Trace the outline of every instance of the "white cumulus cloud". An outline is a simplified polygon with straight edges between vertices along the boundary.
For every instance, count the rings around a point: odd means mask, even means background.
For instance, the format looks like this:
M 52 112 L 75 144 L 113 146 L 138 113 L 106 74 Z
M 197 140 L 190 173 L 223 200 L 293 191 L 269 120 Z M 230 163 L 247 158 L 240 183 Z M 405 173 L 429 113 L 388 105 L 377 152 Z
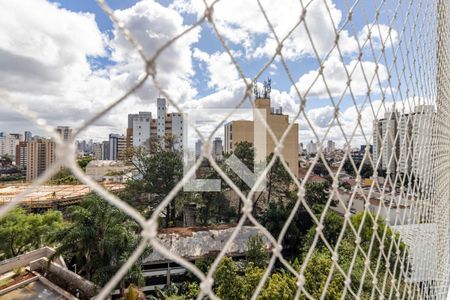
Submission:
M 354 96 L 361 96 L 366 94 L 370 87 L 371 93 L 380 93 L 385 85 L 388 78 L 388 71 L 384 65 L 375 63 L 370 61 L 363 61 L 353 60 L 349 63 L 345 64 L 336 57 L 330 57 L 323 65 L 323 76 L 319 74 L 320 70 L 313 70 L 306 73 L 301 76 L 296 84 L 297 89 L 301 92 L 302 97 L 308 92 L 307 96 L 320 98 L 339 97 L 343 95 L 349 95 L 351 91 Z M 296 96 L 295 88 L 291 88 L 290 94 L 294 97 Z M 346 86 L 350 83 L 350 89 Z

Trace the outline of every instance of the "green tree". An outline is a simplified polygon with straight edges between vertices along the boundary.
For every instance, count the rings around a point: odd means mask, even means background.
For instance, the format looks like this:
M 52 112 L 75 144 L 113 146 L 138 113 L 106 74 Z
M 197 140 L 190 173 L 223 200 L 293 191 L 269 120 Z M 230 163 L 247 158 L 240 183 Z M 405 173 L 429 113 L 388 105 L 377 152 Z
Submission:
M 247 267 L 245 271 L 245 273 L 243 277 L 243 289 L 242 293 L 244 299 L 251 299 L 252 296 L 255 290 L 263 276 L 265 271 L 263 268 L 254 266 L 251 262 Z
M 77 184 L 81 184 L 81 182 L 74 176 L 69 168 L 63 167 L 53 176 L 53 177 L 51 181 L 48 183 L 56 185 L 71 184 L 75 185 Z M 82 169 L 84 171 L 86 170 L 86 166 L 90 163 L 89 162 L 93 160 L 93 157 L 89 156 L 85 156 L 85 157 L 78 159 L 77 162 L 78 164 Z
M 335 246 L 340 233 L 343 227 L 343 218 L 335 212 L 329 209 L 327 210 L 323 223 L 323 228 L 322 232 L 326 240 L 331 247 Z M 312 226 L 308 231 L 303 247 L 305 252 L 309 249 L 313 242 L 314 238 L 316 234 L 316 230 L 317 226 Z M 321 213 L 322 215 L 323 208 L 322 206 L 316 206 L 312 208 L 317 212 L 317 217 L 319 220 Z M 316 247 L 323 247 L 324 243 L 321 236 L 319 238 Z
M 95 194 L 91 194 L 86 196 L 83 202 L 78 206 L 73 206 L 69 210 L 70 225 L 58 231 L 55 236 L 55 240 L 60 242 L 56 255 L 63 255 L 70 263 L 70 265 L 76 264 L 78 273 L 100 285 L 104 285 L 117 271 L 120 267 L 129 257 L 137 246 L 140 240 L 139 231 L 139 226 L 124 213 L 119 209 L 111 205 Z M 123 289 L 131 283 L 141 286 L 143 283 L 143 276 L 138 261 L 130 270 L 122 282 L 120 287 Z
M 359 173 L 362 178 L 369 178 L 374 175 L 373 174 L 373 170 L 372 165 L 368 162 L 354 161 L 356 168 L 356 170 L 349 159 L 345 159 L 347 160 L 344 162 L 343 168 L 349 175 L 356 176 L 356 172 L 360 169 Z M 383 172 L 379 173 L 382 174 L 382 173 Z
M 325 205 L 328 200 L 329 196 L 329 183 L 327 182 L 323 182 L 319 183 L 313 182 L 315 183 L 307 183 L 305 186 L 305 197 L 306 201 L 310 207 L 311 207 L 315 205 Z
M 283 252 L 288 255 L 294 256 L 300 254 L 302 245 L 305 243 L 305 239 L 309 229 L 315 224 L 303 205 L 300 205 L 296 212 L 283 240 Z M 278 237 L 286 221 L 289 217 L 294 207 L 297 200 L 294 195 L 290 195 L 289 198 L 285 199 L 285 203 L 273 204 L 275 203 L 270 203 L 268 208 L 259 216 L 259 220 L 274 237 Z M 315 207 L 317 213 L 320 213 L 323 206 L 329 198 L 328 183 L 324 183 L 309 183 L 305 185 L 305 200 L 310 207 Z
M 52 245 L 51 241 L 53 234 L 64 226 L 64 221 L 60 212 L 50 210 L 42 214 L 26 213 L 24 209 L 20 208 L 16 208 L 0 219 L 0 257 L 6 258 L 10 258 L 44 246 L 50 246 Z
M 216 271 L 214 274 L 215 292 L 221 299 L 226 300 L 231 300 L 244 299 L 243 288 L 243 282 L 241 276 L 238 275 L 238 269 L 236 265 L 230 257 L 224 257 L 218 266 Z
M 313 169 L 313 173 L 320 176 L 324 177 L 328 175 L 329 175 L 329 173 L 325 165 L 321 162 L 317 162 L 314 166 Z
M 293 183 L 292 179 L 287 171 L 281 162 L 278 157 L 275 162 L 269 171 L 267 177 L 267 203 L 271 203 L 273 197 L 281 201 L 290 196 L 292 192 L 291 186 Z M 267 159 L 268 164 L 272 160 L 273 154 L 271 154 Z
M 177 151 L 167 150 L 160 147 L 151 154 L 147 154 L 137 149 L 133 161 L 134 165 L 143 178 L 129 181 L 127 187 L 127 198 L 131 199 L 133 205 L 138 205 L 141 210 L 149 216 L 181 179 L 183 175 L 183 165 L 181 152 Z M 174 225 L 177 212 L 176 208 L 179 201 L 185 197 L 181 192 L 176 199 L 167 205 L 165 213 L 165 225 L 170 227 Z
M 85 156 L 77 160 L 77 162 L 81 169 L 84 171 L 86 170 L 86 166 L 93 160 L 93 157 L 91 156 Z
M 251 237 L 250 237 L 247 243 L 247 261 L 258 267 L 264 267 L 267 265 L 269 258 L 269 254 L 264 242 L 261 236 L 259 235 L 255 235 Z
M 375 291 L 372 274 L 377 274 L 378 285 L 384 283 L 391 286 L 393 278 L 399 280 L 403 274 L 408 272 L 405 266 L 395 261 L 398 256 L 403 257 L 405 249 L 398 236 L 393 233 L 381 219 L 374 221 L 373 216 L 366 212 L 352 216 L 351 221 L 356 230 L 361 230 L 358 236 L 360 240 L 359 247 L 356 246 L 356 235 L 347 227 L 337 250 L 337 262 L 345 274 L 349 274 L 350 283 L 349 288 L 354 291 L 361 290 L 360 299 L 367 299 L 373 298 L 372 292 Z M 319 243 L 312 253 L 305 271 L 305 289 L 315 298 L 321 298 L 328 276 L 332 273 L 331 281 L 326 291 L 326 299 L 338 299 L 342 297 L 345 277 L 335 267 L 332 271 L 333 262 L 330 251 L 323 243 Z M 323 231 L 325 236 L 336 243 L 339 223 L 333 218 L 325 221 Z M 389 255 L 390 251 L 395 251 L 390 244 L 399 246 L 400 253 L 396 255 Z M 389 299 L 389 289 L 384 289 L 387 294 L 378 296 Z M 380 241 L 386 229 L 385 242 L 380 245 Z M 305 246 L 303 256 L 310 247 Z M 389 273 L 386 268 L 387 263 L 389 259 Z M 404 283 L 400 282 L 398 286 L 404 288 Z M 365 263 L 369 258 L 369 264 Z M 370 271 L 364 271 L 367 267 Z M 387 280 L 383 277 L 387 274 Z
M 12 166 L 12 159 L 10 155 L 6 154 L 2 156 L 0 156 L 0 166 L 3 167 L 8 167 Z
M 350 159 L 347 158 L 344 162 L 343 167 L 343 169 L 347 174 L 352 175 L 354 176 L 356 172 L 355 173 L 355 168 L 352 163 Z M 358 167 L 356 164 L 356 168 Z
M 213 191 L 194 193 L 190 193 L 198 195 L 194 198 L 197 205 L 198 219 L 201 225 L 205 225 L 221 223 L 229 223 L 233 219 L 237 217 L 236 210 L 230 206 L 230 202 L 225 196 L 224 189 L 226 188 L 226 184 L 222 180 L 222 187 L 221 191 Z M 220 179 L 220 177 L 216 171 L 208 164 L 207 168 L 205 168 L 200 176 L 203 179 Z
M 300 253 L 300 247 L 303 243 L 307 232 L 313 225 L 312 219 L 309 214 L 304 208 L 303 206 L 300 206 L 295 214 L 293 219 L 285 235 L 282 243 L 283 247 L 283 253 L 288 256 L 294 256 Z M 278 237 L 285 223 L 294 207 L 295 203 L 292 199 L 286 204 L 270 204 L 267 210 L 263 212 L 259 218 L 260 223 L 276 238 Z
M 297 289 L 296 282 L 296 278 L 291 274 L 286 271 L 282 270 L 272 274 L 266 283 L 257 300 L 288 300 L 293 299 L 296 293 Z
M 316 299 L 320 299 L 328 277 L 332 267 L 332 261 L 330 253 L 328 251 L 315 249 L 311 256 L 305 271 L 305 289 Z M 340 299 L 342 294 L 344 280 L 342 275 L 338 271 L 334 270 L 332 280 L 327 289 L 326 298 L 324 299 Z M 351 263 L 351 256 L 349 260 Z
M 69 168 L 63 167 L 52 177 L 52 178 L 49 182 L 49 184 L 58 185 L 63 185 L 70 184 L 75 185 L 80 184 L 80 182 L 72 173 Z
M 369 163 L 364 163 L 361 168 L 360 172 L 360 176 L 363 178 L 371 178 L 369 177 L 373 176 L 373 169 L 371 164 Z
M 244 141 L 242 142 L 236 143 L 233 153 L 251 172 L 254 172 L 254 163 L 255 151 L 252 143 Z M 230 168 L 224 165 L 224 170 L 228 176 L 239 189 L 246 195 L 247 195 L 251 188 Z M 242 201 L 238 201 L 238 214 L 241 214 Z

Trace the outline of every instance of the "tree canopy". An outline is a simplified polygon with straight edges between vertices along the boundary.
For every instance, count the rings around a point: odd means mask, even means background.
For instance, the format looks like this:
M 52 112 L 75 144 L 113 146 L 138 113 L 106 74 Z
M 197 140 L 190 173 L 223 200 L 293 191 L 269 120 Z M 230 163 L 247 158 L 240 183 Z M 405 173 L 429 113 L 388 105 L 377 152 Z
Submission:
M 60 246 L 57 249 L 57 254 L 63 254 L 66 259 L 70 262 L 70 265 L 76 264 L 78 273 L 100 285 L 105 284 L 126 261 L 138 244 L 140 239 L 139 233 L 140 229 L 135 221 L 131 220 L 128 216 L 119 209 L 111 205 L 95 194 L 89 194 L 80 205 L 69 208 L 69 225 L 58 231 L 55 235 L 55 241 L 59 241 Z M 124 280 L 128 283 L 133 283 L 139 286 L 143 284 L 143 278 L 138 264 L 135 264 Z
M 51 241 L 54 233 L 63 227 L 64 223 L 61 212 L 50 210 L 42 214 L 27 213 L 23 208 L 16 208 L 0 219 L 0 259 L 5 258 L 10 258 L 38 248 L 43 246 L 52 245 Z

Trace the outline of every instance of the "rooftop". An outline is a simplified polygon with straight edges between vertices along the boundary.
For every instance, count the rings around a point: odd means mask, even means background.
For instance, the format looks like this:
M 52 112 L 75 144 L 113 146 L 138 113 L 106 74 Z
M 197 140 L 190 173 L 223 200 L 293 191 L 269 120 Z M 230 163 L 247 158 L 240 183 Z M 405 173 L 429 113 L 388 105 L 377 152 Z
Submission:
M 83 196 L 91 192 L 91 188 L 86 185 L 44 185 L 36 188 L 24 197 L 21 203 L 26 206 L 41 206 L 49 205 L 53 203 L 58 203 L 63 205 L 67 202 L 79 201 Z M 29 184 L 21 184 L 17 185 L 11 185 L 3 187 L 0 186 L 0 206 L 11 201 L 18 195 L 31 187 Z M 115 184 L 104 184 L 105 188 L 111 191 L 123 190 L 124 184 L 113 183 Z
M 125 167 L 127 166 L 124 161 L 106 160 L 93 160 L 88 163 L 87 167 Z
M 157 238 L 169 251 L 187 259 L 195 259 L 218 254 L 224 247 L 229 238 L 236 228 L 235 225 L 226 224 L 207 227 L 166 228 L 159 231 Z M 247 242 L 250 237 L 257 235 L 261 236 L 267 248 L 270 248 L 270 243 L 268 239 L 262 235 L 258 228 L 251 226 L 243 226 L 234 240 L 228 249 L 227 255 L 234 256 L 243 255 L 247 249 Z M 145 260 L 146 263 L 154 263 L 168 260 L 162 255 L 155 251 L 148 256 Z
M 0 299 L 69 299 L 73 300 L 78 299 L 89 299 L 96 295 L 98 287 L 89 281 L 67 269 L 63 259 L 59 256 L 49 262 L 49 258 L 56 252 L 48 247 L 44 247 L 7 260 L 0 261 Z

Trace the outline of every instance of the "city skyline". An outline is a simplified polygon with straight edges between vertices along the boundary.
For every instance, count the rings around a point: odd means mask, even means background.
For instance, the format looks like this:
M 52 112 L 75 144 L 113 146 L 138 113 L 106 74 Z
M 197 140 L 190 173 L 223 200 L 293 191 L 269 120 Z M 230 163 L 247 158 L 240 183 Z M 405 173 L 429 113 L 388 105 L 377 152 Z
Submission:
M 34 9 L 22 10 L 14 2 L 5 4 L 4 10 L 13 17 L 0 21 L 1 35 L 18 31 L 16 26 L 24 26 L 21 35 L 10 36 L 11 42 L 0 46 L 17 65 L 7 64 L 2 71 L 14 75 L 10 81 L 0 83 L 9 90 L 10 96 L 19 100 L 52 126 L 63 124 L 74 128 L 126 92 L 142 75 L 142 63 L 105 14 L 94 4 L 81 2 L 32 0 L 30 4 Z M 329 92 L 321 81 L 316 81 L 309 93 L 305 112 L 310 122 L 306 122 L 302 114 L 298 120 L 301 140 L 306 141 L 315 138 L 316 133 L 321 138 L 327 132 L 327 138 L 344 145 L 341 132 L 335 119 L 335 106 L 327 99 L 330 95 L 340 101 L 338 119 L 344 131 L 352 132 L 356 126 L 354 101 L 362 111 L 364 128 L 370 133 L 375 112 L 382 116 L 385 104 L 393 103 L 396 99 L 385 99 L 387 85 L 387 67 L 369 55 L 363 55 L 361 63 L 365 70 L 365 77 L 358 67 L 352 77 L 352 94 L 346 89 L 345 68 L 353 68 L 357 62 L 358 44 L 368 31 L 364 21 L 360 16 L 355 20 L 356 32 L 343 29 L 341 44 L 345 56 L 341 57 L 333 50 L 323 64 Z M 183 111 L 212 108 L 233 108 L 242 98 L 245 91 L 242 79 L 210 27 L 204 24 L 188 33 L 176 47 L 170 47 L 168 52 L 163 54 L 157 65 L 161 86 Z M 202 2 L 144 0 L 111 3 L 112 7 L 142 44 L 146 55 L 152 55 L 157 47 L 192 24 L 203 13 Z M 228 12 L 247 11 L 253 6 L 250 0 L 233 4 L 225 1 L 215 13 L 226 41 L 245 74 L 252 75 L 270 58 L 273 40 L 268 28 L 262 28 L 252 21 L 260 16 L 234 15 L 230 20 Z M 310 48 L 300 33 L 288 40 L 284 52 L 288 65 L 300 66 L 291 70 L 296 87 L 290 82 L 279 59 L 274 60 L 258 79 L 259 84 L 268 77 L 272 78 L 272 100 L 275 107 L 282 106 L 291 119 L 298 113 L 300 101 L 294 87 L 304 94 L 318 72 L 319 68 Z M 127 113 L 155 110 L 160 92 L 147 82 L 138 92 L 97 121 L 79 136 L 83 139 L 103 140 L 110 133 L 120 133 L 127 125 Z M 309 10 L 324 18 L 310 21 L 313 37 L 323 42 L 318 50 L 323 57 L 331 45 L 326 39 L 333 31 L 325 6 L 319 2 L 312 4 Z M 272 17 L 276 19 L 275 28 L 284 34 L 293 21 L 296 9 L 300 10 L 298 1 L 291 1 L 280 7 L 270 2 L 264 4 Z M 38 136 L 45 134 L 15 111 L 6 107 L 0 111 L 0 127 L 5 132 L 24 131 L 31 127 Z M 374 110 L 363 103 L 367 89 L 366 76 L 371 77 L 376 75 L 381 82 L 372 88 Z M 387 35 L 387 20 L 380 20 L 380 32 L 372 32 L 375 48 L 379 49 L 380 43 Z M 336 14 L 335 22 L 339 23 L 346 6 L 338 1 L 330 1 L 332 12 Z M 390 50 L 398 41 L 398 32 L 392 28 L 389 43 L 385 44 L 387 58 L 392 55 Z M 12 44 L 28 39 L 31 43 L 19 53 L 13 53 Z M 37 43 L 41 39 L 60 48 L 60 56 L 52 55 L 52 48 Z M 38 11 L 47 16 L 46 23 L 37 23 L 34 11 Z M 76 28 L 70 32 L 58 30 L 49 31 L 47 26 Z M 47 76 L 41 76 L 41 82 L 31 75 L 37 67 Z M 164 28 L 162 33 L 141 31 L 139 26 L 147 28 Z M 354 138 L 356 144 L 361 144 L 363 133 L 357 129 Z M 18 25 L 13 19 L 28 18 L 30 22 Z M 20 58 L 29 59 L 31 63 L 22 66 Z M 29 50 L 40 46 L 42 55 Z M 56 101 L 59 105 L 57 110 L 48 109 Z M 169 103 L 169 112 L 180 113 Z M 65 36 L 67 43 L 62 44 L 58 36 Z M 51 76 L 52 72 L 62 75 L 57 80 Z M 398 85 L 400 90 L 406 85 L 399 85 L 393 78 L 391 84 Z M 25 68 L 30 72 L 20 72 L 18 66 Z M 37 38 L 29 39 L 26 32 Z M 244 108 L 250 108 L 249 103 L 244 103 Z M 326 131 L 327 126 L 332 126 L 331 131 Z M 255 40 L 248 37 L 257 34 Z M 293 52 L 294 45 L 300 48 Z M 248 22 L 240 22 L 249 17 Z M 232 32 L 240 33 L 236 37 Z M 345 67 L 338 60 L 343 60 Z

